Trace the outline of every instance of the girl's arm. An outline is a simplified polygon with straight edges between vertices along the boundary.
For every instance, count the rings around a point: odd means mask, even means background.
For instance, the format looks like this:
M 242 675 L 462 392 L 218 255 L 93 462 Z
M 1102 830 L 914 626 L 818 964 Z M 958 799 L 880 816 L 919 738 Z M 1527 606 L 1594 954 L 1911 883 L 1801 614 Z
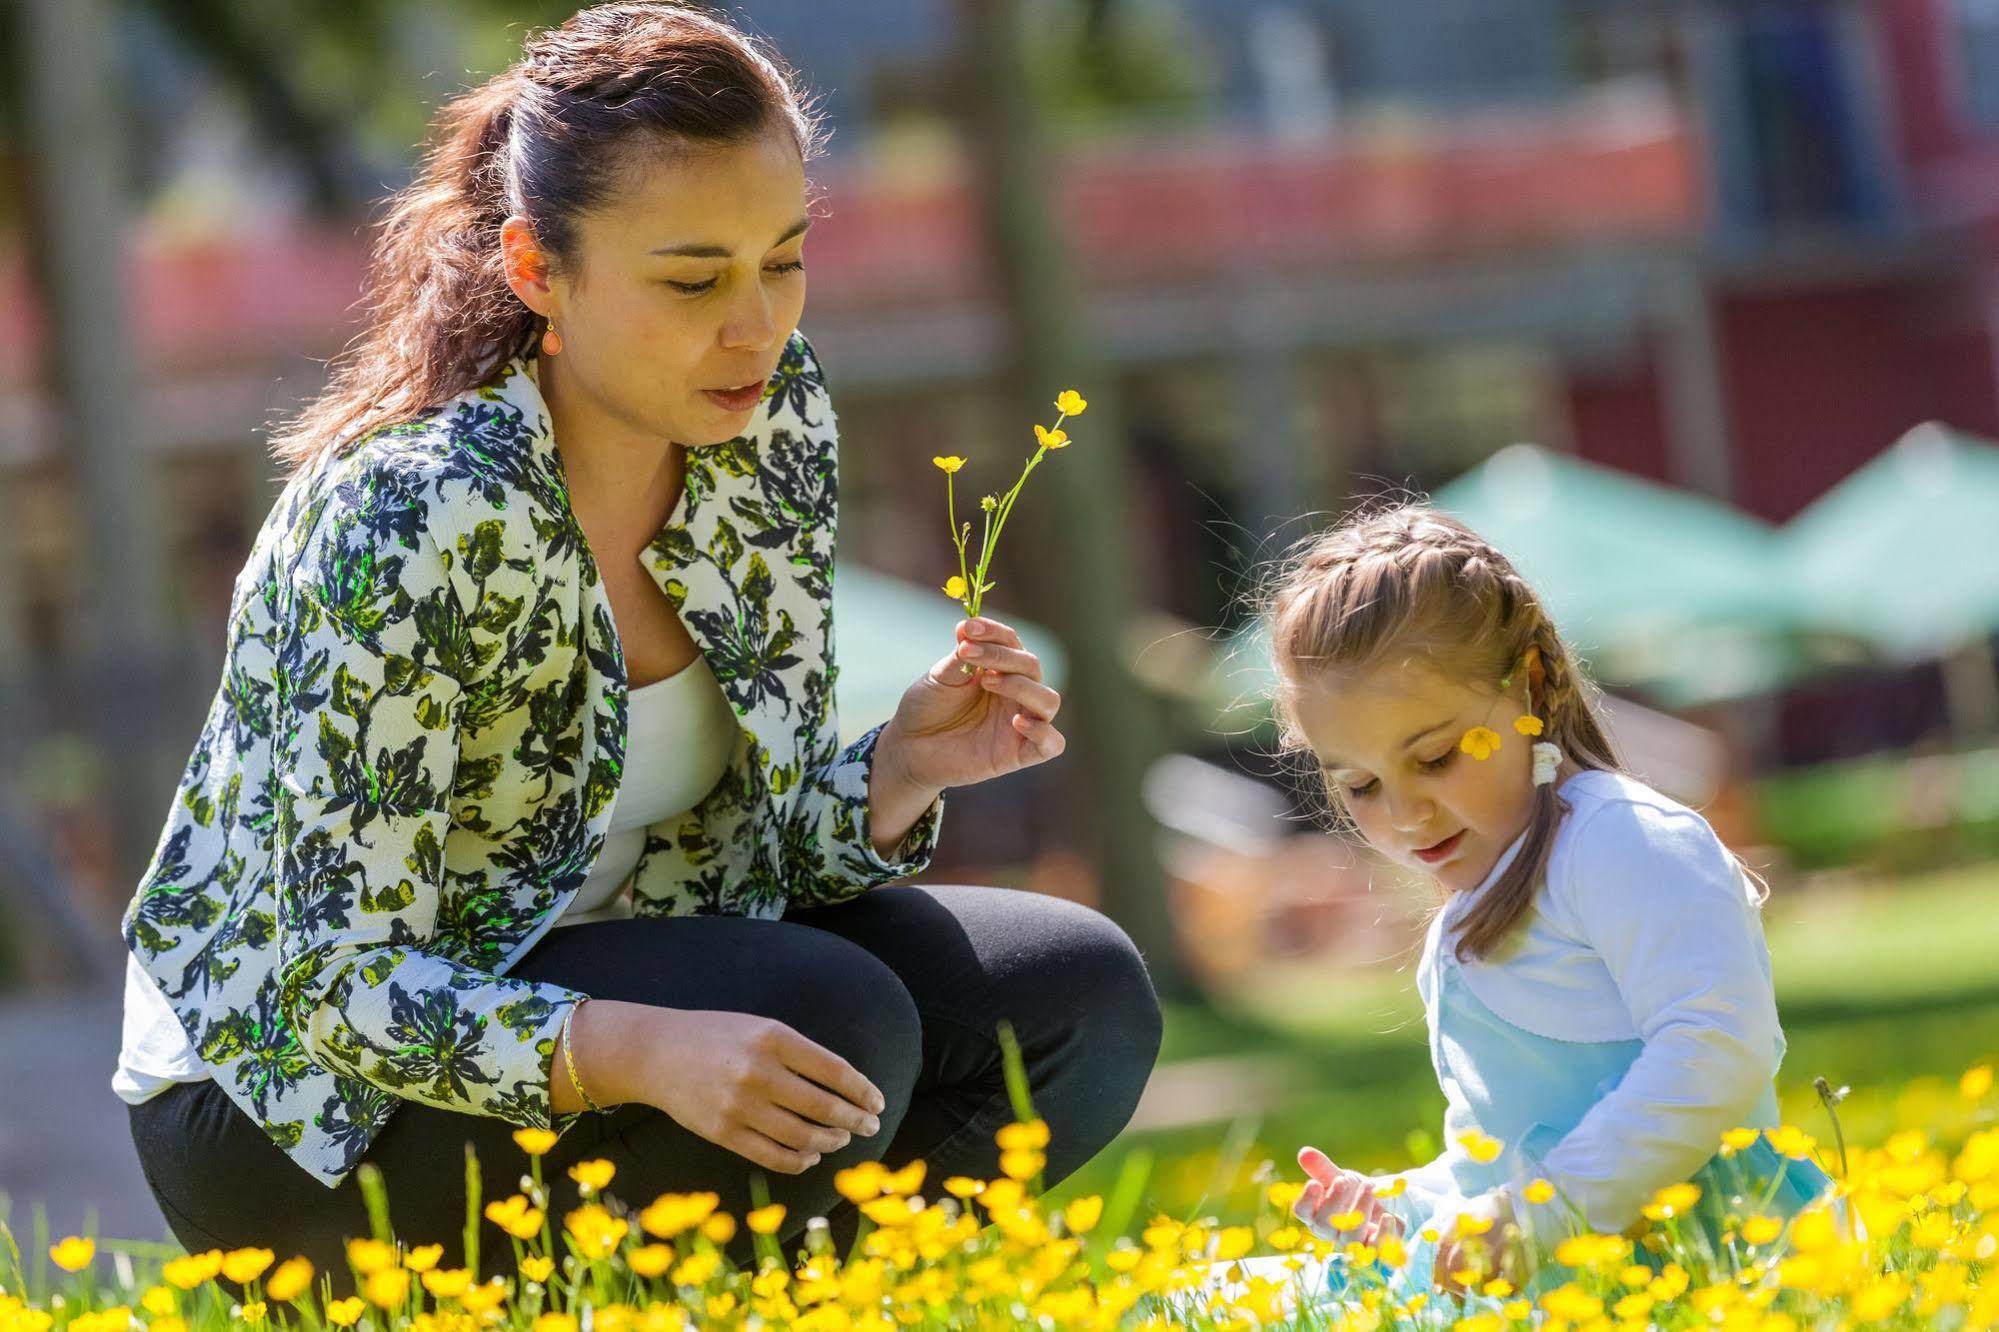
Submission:
M 1551 906 L 1601 957 L 1645 1046 L 1622 1080 L 1544 1157 L 1539 1169 L 1597 1231 L 1618 1231 L 1630 1224 L 1661 1187 L 1689 1178 L 1717 1152 L 1723 1132 L 1742 1123 L 1772 1082 L 1782 1044 L 1766 948 L 1741 868 L 1702 818 L 1690 812 L 1619 800 L 1597 808 L 1575 829 L 1565 871 L 1550 877 Z M 1561 1204 L 1520 1206 L 1516 1215 L 1558 1220 Z

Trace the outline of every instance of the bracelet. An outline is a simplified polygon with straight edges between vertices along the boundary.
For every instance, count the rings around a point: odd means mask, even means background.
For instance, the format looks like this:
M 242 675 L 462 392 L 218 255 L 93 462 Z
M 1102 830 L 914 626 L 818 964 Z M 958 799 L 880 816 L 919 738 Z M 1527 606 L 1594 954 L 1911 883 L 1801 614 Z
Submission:
M 586 1000 L 582 1000 L 572 1006 L 563 1021 L 561 1032 L 564 1060 L 571 1085 L 588 1109 L 596 1113 L 603 1113 L 602 1108 L 593 1101 L 581 1082 L 574 1064 L 572 1046 L 569 1034 L 571 1022 L 576 1012 Z

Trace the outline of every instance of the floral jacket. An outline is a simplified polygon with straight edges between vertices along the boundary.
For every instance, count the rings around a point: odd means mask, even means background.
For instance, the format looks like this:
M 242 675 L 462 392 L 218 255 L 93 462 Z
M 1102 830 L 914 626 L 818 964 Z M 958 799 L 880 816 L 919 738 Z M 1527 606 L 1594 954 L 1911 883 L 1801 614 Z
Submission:
M 606 590 L 571 508 L 544 401 L 521 359 L 482 386 L 294 475 L 263 527 L 233 593 L 223 675 L 156 851 L 123 917 L 123 934 L 220 1086 L 302 1167 L 331 1188 L 352 1170 L 389 1115 L 406 1100 L 560 1130 L 574 1118 L 552 1115 L 548 1080 L 558 1024 L 581 993 L 504 974 L 554 923 L 594 866 L 619 794 L 627 730 L 627 676 Z M 723 779 L 693 810 L 650 827 L 633 883 L 636 915 L 779 915 L 790 902 L 833 902 L 926 866 L 942 814 L 934 804 L 888 861 L 875 852 L 868 826 L 868 776 L 879 728 L 841 750 L 835 716 L 832 605 L 837 478 L 835 422 L 810 345 L 794 336 L 747 435 L 688 453 L 683 498 L 646 553 L 651 575 L 680 612 L 738 714 L 742 732 Z

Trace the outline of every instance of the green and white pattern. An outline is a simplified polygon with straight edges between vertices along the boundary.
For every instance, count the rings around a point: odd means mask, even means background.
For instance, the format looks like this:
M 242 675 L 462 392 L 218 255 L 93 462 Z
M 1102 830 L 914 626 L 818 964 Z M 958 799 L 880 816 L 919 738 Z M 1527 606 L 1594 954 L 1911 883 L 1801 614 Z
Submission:
M 408 423 L 385 428 L 292 478 L 260 532 L 232 595 L 224 677 L 189 761 L 159 846 L 124 916 L 124 935 L 221 1086 L 303 1168 L 331 1187 L 348 1173 L 403 1100 L 560 1130 L 574 1119 L 551 1116 L 549 1079 L 555 1032 L 579 992 L 503 974 L 542 936 L 589 873 L 610 825 L 626 753 L 627 677 L 606 591 L 571 509 L 544 402 L 523 361 L 513 360 L 488 383 Z M 817 362 L 803 336 L 794 336 L 747 435 L 688 453 L 684 496 L 646 553 L 646 565 L 695 638 L 738 715 L 742 732 L 723 779 L 693 810 L 650 827 L 633 883 L 636 914 L 778 916 L 790 902 L 830 903 L 924 868 L 935 844 L 941 799 L 888 860 L 872 847 L 866 793 L 878 729 L 839 749 L 831 605 L 837 502 L 837 432 Z

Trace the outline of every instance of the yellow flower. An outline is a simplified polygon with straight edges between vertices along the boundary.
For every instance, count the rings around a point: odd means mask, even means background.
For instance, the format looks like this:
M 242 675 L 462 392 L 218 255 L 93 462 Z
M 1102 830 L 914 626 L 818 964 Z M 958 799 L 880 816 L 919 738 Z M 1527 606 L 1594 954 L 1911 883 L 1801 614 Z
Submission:
M 169 1314 L 155 1319 L 149 1324 L 149 1332 L 187 1332 L 187 1325 L 184 1319 L 176 1315 Z M 21 1332 L 31 1332 L 31 1329 L 22 1329 Z
M 391 1245 L 369 1238 L 358 1238 L 347 1241 L 347 1255 L 351 1266 L 363 1276 L 394 1267 L 396 1263 L 396 1251 Z
M 1005 1125 L 997 1131 L 995 1138 L 997 1145 L 1003 1150 L 1044 1150 L 1050 1140 L 1050 1131 L 1045 1121 L 1038 1119 Z
M 734 1238 L 737 1230 L 737 1224 L 734 1217 L 727 1213 L 717 1213 L 702 1224 L 702 1232 L 705 1237 L 717 1245 L 725 1245 Z
M 512 1135 L 513 1140 L 528 1156 L 542 1156 L 551 1150 L 557 1141 L 557 1134 L 547 1129 L 532 1127 L 517 1129 Z
M 782 1204 L 773 1203 L 767 1206 L 753 1210 L 746 1215 L 745 1220 L 750 1230 L 755 1234 L 768 1236 L 776 1234 L 781 1225 L 786 1214 L 786 1207 Z
M 711 1192 L 689 1194 L 662 1194 L 639 1215 L 640 1223 L 647 1232 L 661 1239 L 672 1239 L 682 1232 L 703 1222 L 715 1209 L 719 1202 L 719 1196 Z
M 363 1287 L 363 1292 L 369 1302 L 384 1310 L 399 1308 L 407 1298 L 411 1281 L 410 1273 L 400 1268 L 386 1268 L 369 1273 Z
M 1083 414 L 1087 407 L 1087 402 L 1076 390 L 1068 389 L 1059 394 L 1054 404 L 1059 412 L 1066 416 L 1075 416 Z
M 1642 1208 L 1644 1216 L 1655 1221 L 1664 1221 L 1683 1215 L 1696 1204 L 1701 1196 L 1700 1186 L 1690 1183 L 1677 1183 L 1660 1189 L 1651 1203 Z
M 1042 1152 L 1026 1149 L 1002 1151 L 1000 1159 L 1001 1170 L 1008 1178 L 1025 1183 L 1040 1172 L 1046 1163 Z
M 94 1239 L 71 1235 L 52 1245 L 49 1252 L 52 1261 L 64 1271 L 74 1273 L 91 1263 L 96 1250 Z
M 1959 1087 L 1961 1096 L 1968 1101 L 1976 1101 L 1982 1099 L 1992 1088 L 1994 1081 L 1994 1068 L 1988 1064 L 1981 1064 L 1968 1069 L 1961 1077 Z
M 864 1161 L 854 1166 L 836 1172 L 834 1179 L 835 1189 L 846 1199 L 858 1205 L 879 1196 L 887 1180 L 888 1172 L 878 1161 Z
M 275 1255 L 269 1248 L 242 1248 L 225 1253 L 222 1260 L 221 1274 L 229 1280 L 238 1284 L 246 1284 L 260 1276 L 273 1263 Z
M 220 1273 L 222 1254 L 220 1250 L 209 1250 L 202 1253 L 171 1260 L 163 1266 L 162 1275 L 166 1281 L 182 1290 L 192 1290 Z
M 266 1283 L 266 1293 L 269 1299 L 282 1303 L 296 1299 L 310 1289 L 314 1273 L 314 1266 L 309 1259 L 299 1256 L 287 1260 L 278 1266 Z
M 899 1169 L 888 1173 L 884 1179 L 883 1192 L 905 1197 L 915 1195 L 921 1188 L 926 1175 L 927 1167 L 924 1161 L 918 1159 Z
M 585 1258 L 592 1260 L 604 1258 L 615 1252 L 629 1230 L 628 1222 L 612 1216 L 602 1205 L 591 1203 L 577 1208 L 564 1218 L 564 1229 L 570 1235 Z
M 1501 738 L 1498 733 L 1484 726 L 1475 726 L 1466 732 L 1460 742 L 1460 749 L 1477 760 L 1483 761 L 1488 758 L 1501 747 Z
M 142 1297 L 141 1305 L 148 1313 L 157 1317 L 173 1314 L 177 1300 L 171 1287 L 155 1285 L 147 1289 Z
M 501 1278 L 496 1277 L 487 1283 L 471 1287 L 460 1299 L 461 1305 L 470 1313 L 477 1315 L 493 1310 L 506 1300 L 508 1293 L 507 1283 Z
M 1534 1204 L 1543 1204 L 1548 1202 L 1555 1196 L 1555 1189 L 1551 1182 L 1545 1179 L 1537 1178 L 1530 1182 L 1522 1191 L 1522 1197 L 1528 1202 Z
M 1776 1239 L 1783 1232 L 1783 1222 L 1775 1218 L 1764 1216 L 1753 1216 L 1744 1221 L 1742 1227 L 1742 1235 L 1745 1241 L 1753 1245 L 1765 1245 Z
M 262 1323 L 268 1310 L 265 1301 L 254 1301 L 242 1305 L 238 1311 L 238 1316 L 246 1323 Z
M 1458 1135 L 1456 1140 L 1473 1160 L 1480 1164 L 1488 1164 L 1497 1159 L 1503 1150 L 1503 1143 L 1477 1130 L 1470 1130 Z
M 518 1265 L 520 1273 L 532 1282 L 545 1282 L 553 1271 L 553 1260 L 546 1256 L 529 1255 L 522 1258 Z
M 627 1263 L 634 1273 L 648 1279 L 656 1278 L 664 1274 L 672 1264 L 676 1252 L 670 1244 L 652 1243 L 635 1248 L 627 1257 Z
M 1726 1131 L 1722 1136 L 1723 1154 L 1729 1154 L 1735 1151 L 1745 1150 L 1754 1145 L 1761 1131 L 1755 1128 L 1737 1127 Z
M 1454 1229 L 1456 1237 L 1460 1239 L 1481 1236 L 1489 1232 L 1493 1226 L 1493 1219 L 1469 1213 L 1461 1213 L 1455 1219 Z
M 939 469 L 948 474 L 954 474 L 960 470 L 967 460 L 963 457 L 953 456 L 937 456 L 932 459 L 934 465 Z
M 963 1176 L 954 1176 L 946 1179 L 943 1186 L 948 1193 L 959 1199 L 968 1199 L 976 1196 L 983 1191 L 985 1185 L 983 1181 Z
M 462 1297 L 472 1285 L 472 1273 L 466 1268 L 425 1270 L 420 1275 L 421 1284 L 432 1297 L 442 1300 Z
M 531 1324 L 532 1332 L 578 1332 L 579 1326 L 577 1318 L 571 1314 L 551 1311 L 538 1315 Z
M 732 1293 L 723 1292 L 708 1297 L 705 1302 L 705 1312 L 710 1320 L 719 1321 L 727 1319 L 736 1307 L 736 1298 Z M 845 1326 L 847 1322 L 843 1319 L 840 1326 Z
M 1522 736 L 1540 736 L 1544 730 L 1544 725 L 1541 719 L 1530 714 L 1523 714 L 1515 719 L 1513 723 L 1513 729 Z
M 506 1199 L 486 1204 L 484 1216 L 512 1236 L 519 1239 L 531 1239 L 540 1233 L 544 1218 L 542 1210 L 531 1206 L 526 1196 L 515 1194 Z
M 325 1307 L 326 1320 L 336 1327 L 348 1327 L 357 1322 L 365 1310 L 366 1305 L 363 1299 L 356 1297 L 332 1300 Z
M 594 1159 L 575 1163 L 569 1168 L 568 1174 L 585 1192 L 600 1190 L 609 1184 L 615 1173 L 615 1163 L 605 1159 Z
M 444 1247 L 440 1244 L 429 1244 L 413 1248 L 406 1253 L 403 1260 L 403 1265 L 413 1272 L 422 1273 L 432 1270 L 441 1259 Z
M 1816 1146 L 1816 1139 L 1794 1126 L 1785 1125 L 1767 1134 L 1772 1147 L 1781 1154 L 1792 1159 L 1804 1159 L 1812 1153 Z
M 965 578 L 953 574 L 941 588 L 945 594 L 955 600 L 962 600 L 968 593 L 968 585 Z
M 1390 1199 L 1401 1195 L 1407 1191 L 1408 1183 L 1406 1178 L 1398 1176 L 1385 1182 L 1374 1190 L 1375 1198 L 1380 1199 Z
M 1093 1195 L 1077 1199 L 1068 1204 L 1063 1213 L 1066 1227 L 1070 1234 L 1086 1234 L 1098 1224 L 1102 1217 L 1104 1202 L 1101 1196 Z
M 1036 423 L 1033 428 L 1039 447 L 1044 450 L 1052 450 L 1066 447 L 1069 442 L 1066 432 L 1058 428 L 1051 431 Z

